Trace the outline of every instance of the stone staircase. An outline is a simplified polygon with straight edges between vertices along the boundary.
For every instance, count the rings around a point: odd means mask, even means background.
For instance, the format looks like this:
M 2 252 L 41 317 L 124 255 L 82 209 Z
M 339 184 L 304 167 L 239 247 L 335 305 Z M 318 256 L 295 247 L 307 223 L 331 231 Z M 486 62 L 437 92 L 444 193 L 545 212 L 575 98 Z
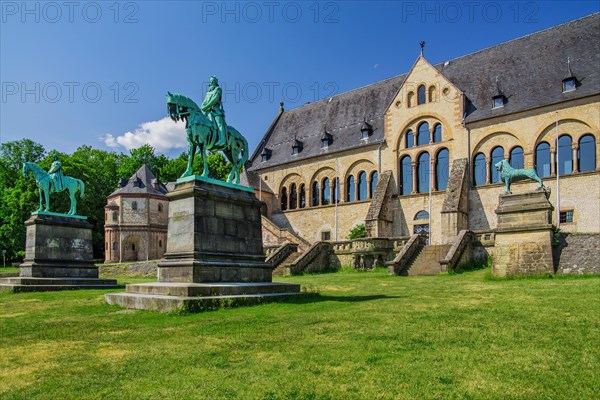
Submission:
M 290 265 L 301 256 L 302 252 L 293 252 L 276 267 L 273 271 L 273 275 L 284 275 L 286 268 L 289 268 Z
M 440 262 L 440 261 L 444 259 L 452 245 L 447 244 L 445 245 L 431 245 L 422 247 L 413 257 L 406 268 L 402 271 L 402 275 L 414 276 L 421 275 L 435 275 L 445 271 Z

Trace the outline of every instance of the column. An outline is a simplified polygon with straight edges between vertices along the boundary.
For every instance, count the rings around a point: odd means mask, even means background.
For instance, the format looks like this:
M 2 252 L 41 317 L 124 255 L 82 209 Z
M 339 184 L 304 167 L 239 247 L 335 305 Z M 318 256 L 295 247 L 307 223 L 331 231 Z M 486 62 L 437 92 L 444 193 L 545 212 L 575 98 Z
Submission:
M 555 148 L 551 148 L 550 151 L 550 169 L 551 167 L 550 174 L 552 176 L 556 176 L 556 150 Z
M 490 170 L 491 165 L 491 161 L 489 157 L 486 157 L 486 184 L 490 184 L 491 182 L 491 168 Z
M 411 161 L 412 169 L 412 194 L 417 193 L 417 162 L 415 161 Z
M 578 147 L 579 147 L 577 142 L 574 142 L 572 145 L 572 172 L 575 173 L 579 172 L 578 169 L 578 156 L 577 158 L 578 151 Z
M 431 170 L 430 175 L 430 184 L 432 192 L 437 190 L 437 183 L 436 164 L 436 159 L 431 153 L 430 156 L 430 166 Z

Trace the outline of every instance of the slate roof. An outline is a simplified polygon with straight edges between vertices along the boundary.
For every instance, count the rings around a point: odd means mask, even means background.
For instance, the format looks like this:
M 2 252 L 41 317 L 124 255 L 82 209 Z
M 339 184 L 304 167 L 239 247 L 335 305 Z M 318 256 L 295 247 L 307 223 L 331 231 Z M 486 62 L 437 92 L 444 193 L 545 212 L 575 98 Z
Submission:
M 155 175 L 145 163 L 144 165 L 137 170 L 130 178 L 126 184 L 115 191 L 108 196 L 109 198 L 113 196 L 127 194 L 152 195 L 165 196 L 168 192 L 167 187 L 162 183 L 158 181 Z M 139 184 L 135 184 L 136 180 Z
M 433 66 L 460 90 L 464 91 L 468 101 L 465 122 L 467 123 L 593 95 L 600 93 L 600 12 L 479 51 Z M 280 111 L 250 159 L 250 171 L 371 144 L 384 143 L 383 115 L 404 81 L 406 73 L 287 111 Z M 567 57 L 571 60 L 570 68 L 580 84 L 574 92 L 562 93 L 562 80 L 568 72 Z M 498 86 L 507 98 L 504 108 L 492 109 L 492 97 L 496 95 Z M 360 128 L 365 120 L 373 127 L 373 134 L 367 139 L 360 139 Z M 333 135 L 333 143 L 322 150 L 320 137 L 325 129 Z M 292 145 L 295 139 L 302 141 L 304 147 L 300 154 L 292 155 Z M 268 161 L 262 163 L 260 155 L 264 146 L 273 151 Z

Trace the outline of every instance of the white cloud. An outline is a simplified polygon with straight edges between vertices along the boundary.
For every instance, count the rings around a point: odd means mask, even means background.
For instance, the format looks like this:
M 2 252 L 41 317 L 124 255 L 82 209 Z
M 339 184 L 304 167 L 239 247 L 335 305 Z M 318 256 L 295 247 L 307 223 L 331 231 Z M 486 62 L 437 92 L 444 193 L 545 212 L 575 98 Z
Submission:
M 185 128 L 182 122 L 176 123 L 167 117 L 157 121 L 144 122 L 133 132 L 128 131 L 116 137 L 111 134 L 105 134 L 101 139 L 108 147 L 115 148 L 121 146 L 129 150 L 148 144 L 154 148 L 157 152 L 167 152 L 173 149 L 187 148 L 187 142 Z

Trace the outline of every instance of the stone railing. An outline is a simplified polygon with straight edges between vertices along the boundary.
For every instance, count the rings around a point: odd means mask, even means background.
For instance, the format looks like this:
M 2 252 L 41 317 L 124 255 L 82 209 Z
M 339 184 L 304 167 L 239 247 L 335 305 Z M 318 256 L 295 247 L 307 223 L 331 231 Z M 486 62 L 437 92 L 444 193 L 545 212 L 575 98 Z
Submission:
M 335 253 L 352 253 L 374 251 L 386 251 L 384 250 L 393 251 L 402 248 L 408 239 L 408 237 L 397 237 L 393 238 L 361 238 L 343 241 L 330 242 L 332 248 Z
M 406 266 L 406 265 L 411 259 L 421 248 L 425 246 L 426 240 L 426 236 L 418 234 L 414 234 L 406 243 L 402 249 L 394 259 L 394 260 L 387 263 L 389 273 L 398 275 Z
M 267 229 L 269 231 L 278 238 L 294 243 L 298 243 L 300 250 L 304 250 L 310 247 L 310 243 L 295 233 L 286 228 L 282 228 L 277 225 L 273 222 L 264 216 L 262 216 L 261 220 L 263 229 Z
M 281 246 L 274 245 L 270 245 L 268 246 L 263 246 L 264 253 L 267 258 L 271 256 L 275 251 L 281 247 Z
M 291 254 L 298 251 L 298 245 L 294 243 L 285 243 L 280 246 L 274 251 L 266 258 L 265 262 L 272 264 L 275 269 L 279 264 L 280 264 Z
M 442 271 L 444 272 L 453 270 L 458 264 L 464 252 L 470 244 L 473 237 L 472 231 L 465 230 L 461 230 L 447 254 L 440 262 L 442 266 Z
M 289 270 L 284 271 L 285 274 L 290 274 L 294 275 L 309 272 L 320 272 L 329 269 L 329 262 L 328 258 L 331 246 L 328 242 L 316 242 L 289 266 Z

